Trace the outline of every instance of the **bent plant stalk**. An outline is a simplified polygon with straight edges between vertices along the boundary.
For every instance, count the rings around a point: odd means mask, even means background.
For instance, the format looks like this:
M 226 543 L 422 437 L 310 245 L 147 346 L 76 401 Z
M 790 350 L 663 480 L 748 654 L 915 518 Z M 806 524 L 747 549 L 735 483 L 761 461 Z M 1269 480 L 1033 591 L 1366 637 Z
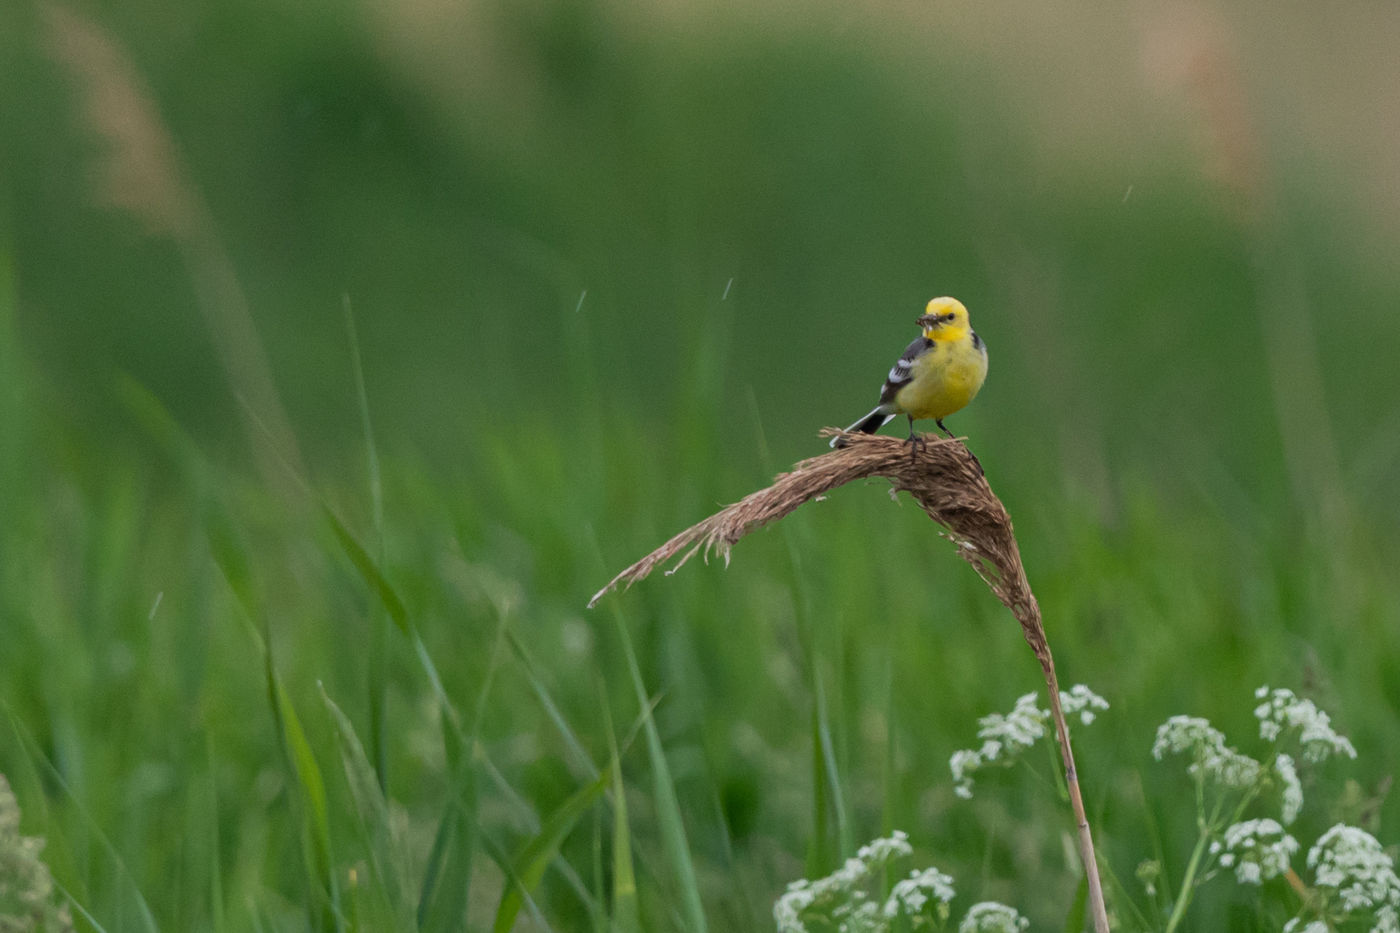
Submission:
M 617 575 L 590 600 L 589 607 L 621 584 L 625 588 L 674 558 L 673 572 L 700 551 L 707 558 L 712 551 L 728 559 L 730 548 L 748 533 L 787 515 L 799 506 L 849 482 L 880 476 L 890 481 L 895 490 L 908 492 L 954 543 L 960 556 L 967 561 L 1017 620 L 1039 664 L 1045 680 L 1078 838 L 1079 852 L 1087 880 L 1089 905 L 1096 933 L 1108 933 L 1108 923 L 1092 837 L 1083 802 L 1054 665 L 1037 602 L 1026 579 L 1010 517 L 998 497 L 993 493 L 977 460 L 961 441 L 925 434 L 916 445 L 883 435 L 847 434 L 847 446 L 801 462 L 772 483 L 684 531 Z M 824 437 L 841 433 L 827 428 Z

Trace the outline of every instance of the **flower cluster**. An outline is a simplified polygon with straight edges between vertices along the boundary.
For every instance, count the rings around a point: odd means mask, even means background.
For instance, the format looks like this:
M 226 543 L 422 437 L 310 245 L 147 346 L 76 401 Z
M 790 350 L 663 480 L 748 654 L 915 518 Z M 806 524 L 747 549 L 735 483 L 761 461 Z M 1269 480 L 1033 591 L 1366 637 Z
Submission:
M 1012 711 L 1006 714 L 990 714 L 979 719 L 978 737 L 983 740 L 980 748 L 955 751 L 949 760 L 957 796 L 967 799 L 972 796 L 973 773 L 993 763 L 1010 764 L 1023 751 L 1031 747 L 1046 734 L 1045 722 L 1049 717 L 1048 711 L 1038 708 L 1035 693 L 1029 693 L 1018 698 Z
M 874 929 L 878 925 L 881 906 L 870 899 L 865 889 L 873 878 L 894 858 L 913 854 L 906 834 L 896 830 L 891 836 L 875 840 L 863 847 L 832 874 L 817 880 L 799 880 L 789 884 L 786 891 L 775 904 L 774 915 L 779 933 L 805 933 L 806 921 L 816 916 L 827 918 L 834 926 L 860 930 Z M 949 886 L 947 900 L 951 899 L 953 892 Z
M 1259 791 L 1273 787 L 1279 790 L 1279 813 L 1283 826 L 1292 825 L 1304 804 L 1303 786 L 1298 773 L 1298 763 L 1292 755 L 1276 750 L 1267 771 L 1260 763 L 1228 746 L 1224 734 L 1200 717 L 1175 716 L 1159 727 L 1152 751 L 1159 760 L 1167 754 L 1187 754 L 1193 759 L 1188 771 L 1199 779 L 1208 779 L 1227 789 Z M 1331 728 L 1330 717 L 1309 700 L 1300 699 L 1290 690 L 1261 686 L 1255 692 L 1256 699 L 1264 701 L 1253 710 L 1259 721 L 1261 737 L 1270 742 L 1295 741 L 1305 763 L 1318 763 L 1336 754 L 1355 758 L 1356 752 L 1350 741 Z
M 1210 779 L 1223 791 L 1240 791 L 1231 816 L 1217 822 L 1225 800 L 1218 800 L 1209 818 L 1203 797 L 1198 796 L 1200 844 L 1209 843 L 1207 864 L 1233 871 L 1237 883 L 1256 886 L 1286 874 L 1303 901 L 1303 909 L 1283 927 L 1283 933 L 1325 933 L 1367 925 L 1371 933 L 1400 933 L 1400 879 L 1393 862 L 1374 837 L 1360 829 L 1339 823 L 1322 836 L 1309 851 L 1306 861 L 1315 878 L 1309 890 L 1291 870 L 1290 862 L 1300 849 L 1299 842 L 1284 829 L 1296 822 L 1305 802 L 1297 755 L 1304 764 L 1315 764 L 1336 756 L 1357 757 L 1352 743 L 1332 728 L 1330 717 L 1309 700 L 1300 699 L 1291 690 L 1260 687 L 1254 692 L 1261 739 L 1273 745 L 1266 766 L 1228 746 L 1224 735 L 1202 717 L 1174 716 L 1159 727 L 1151 752 L 1159 760 L 1170 753 L 1190 756 L 1190 773 L 1202 782 Z M 1233 823 L 1260 794 L 1276 789 L 1279 820 L 1265 818 Z M 1157 866 L 1145 862 L 1138 872 L 1150 896 L 1156 894 Z M 1184 884 L 1172 916 L 1180 917 L 1189 898 L 1190 884 Z
M 45 842 L 40 838 L 20 835 L 21 810 L 5 776 L 0 773 L 0 930 L 26 930 L 73 931 L 71 915 L 68 906 L 55 903 L 53 882 L 47 865 L 39 858 Z
M 882 913 L 885 918 L 892 921 L 902 917 L 909 920 L 915 928 L 929 919 L 927 911 L 931 907 L 939 922 L 947 918 L 948 904 L 955 895 L 952 878 L 931 867 L 920 871 L 912 871 L 908 877 L 896 883 L 885 903 Z
M 958 927 L 958 933 L 1019 933 L 1029 927 L 1029 921 L 1012 908 L 995 902 L 981 902 L 972 907 Z
M 1104 698 L 1096 694 L 1083 684 L 1076 684 L 1067 692 L 1062 690 L 1060 694 L 1062 709 L 1067 716 L 1078 715 L 1082 724 L 1087 726 L 1092 723 L 1096 717 L 1096 711 L 1105 711 L 1109 709 L 1109 704 Z
M 1204 718 L 1179 715 L 1170 718 L 1158 728 L 1152 751 L 1154 758 L 1160 760 L 1167 754 L 1189 754 L 1193 760 L 1187 772 L 1199 779 L 1207 779 L 1228 788 L 1244 788 L 1254 785 L 1260 777 L 1261 769 L 1259 762 L 1225 745 L 1225 736 Z
M 874 879 L 894 859 L 912 854 L 904 832 L 896 831 L 891 836 L 870 842 L 833 874 L 813 881 L 802 880 L 791 883 L 773 908 L 778 933 L 806 933 L 810 930 L 838 930 L 844 933 L 882 933 L 944 929 L 955 893 L 953 878 L 932 867 L 913 872 L 894 884 L 889 896 L 880 904 L 867 893 Z M 1021 933 L 1029 924 L 1011 907 L 989 902 L 975 905 L 960 924 L 958 933 Z
M 954 793 L 961 798 L 968 799 L 972 798 L 973 773 L 995 758 L 995 753 L 1000 749 L 995 747 L 989 749 L 989 742 L 979 750 L 961 750 L 954 752 L 950 759 L 949 764 L 954 782 Z
M 1271 689 L 1262 685 L 1255 692 L 1256 699 L 1265 700 L 1253 711 L 1260 722 L 1260 734 L 1265 740 L 1274 741 L 1287 731 L 1297 730 L 1305 761 L 1320 762 L 1333 755 L 1342 755 L 1354 759 L 1356 755 L 1355 748 L 1349 740 L 1332 729 L 1328 714 L 1318 709 L 1312 701 L 1298 698 L 1290 689 Z
M 1012 711 L 1005 715 L 993 713 L 981 718 L 979 722 L 978 737 L 1012 749 L 1022 749 L 1031 747 L 1046 734 L 1045 723 L 1049 716 L 1049 712 L 1038 707 L 1036 693 L 1028 693 L 1018 698 Z
M 1029 693 L 1018 698 L 1012 710 L 1006 714 L 991 714 L 979 719 L 978 737 L 983 742 L 978 749 L 965 749 L 954 752 L 949 761 L 957 796 L 967 799 L 972 796 L 973 773 L 991 764 L 1010 765 L 1024 752 L 1047 735 L 1046 723 L 1050 720 L 1051 712 L 1037 705 L 1037 694 Z M 1061 707 L 1067 716 L 1078 715 L 1082 724 L 1087 725 L 1094 721 L 1097 711 L 1109 709 L 1109 703 L 1081 683 L 1060 693 Z
M 1210 854 L 1218 856 L 1219 864 L 1225 868 L 1234 868 L 1237 880 L 1242 884 L 1258 885 L 1282 874 L 1288 869 L 1291 856 L 1298 851 L 1299 845 L 1296 839 L 1285 832 L 1282 826 L 1274 819 L 1257 819 L 1231 825 L 1225 831 L 1222 839 L 1211 842 Z
M 1305 915 L 1290 920 L 1283 928 L 1283 933 L 1325 933 L 1344 923 L 1350 928 L 1359 921 L 1370 922 L 1371 933 L 1400 933 L 1400 880 L 1397 876 L 1392 858 L 1384 852 L 1379 842 L 1365 830 L 1339 823 L 1324 833 L 1308 853 L 1307 864 L 1314 874 L 1315 890 L 1319 896 L 1309 901 Z
M 1364 830 L 1339 823 L 1324 833 L 1308 853 L 1307 864 L 1314 873 L 1316 885 L 1334 892 L 1342 908 L 1347 911 L 1375 910 L 1400 907 L 1400 879 L 1395 872 L 1392 858 L 1386 854 L 1377 840 Z

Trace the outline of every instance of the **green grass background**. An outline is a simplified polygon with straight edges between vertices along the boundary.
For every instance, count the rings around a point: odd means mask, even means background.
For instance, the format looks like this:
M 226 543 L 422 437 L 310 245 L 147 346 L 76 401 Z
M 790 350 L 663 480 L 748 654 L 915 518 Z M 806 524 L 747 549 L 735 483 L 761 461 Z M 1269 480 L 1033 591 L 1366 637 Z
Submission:
M 1078 884 L 1066 813 L 1043 766 L 986 779 L 972 803 L 953 798 L 946 758 L 975 742 L 975 719 L 1041 684 L 1014 622 L 910 502 L 892 503 L 879 483 L 844 490 L 738 545 L 730 567 L 698 565 L 583 609 L 612 572 L 820 447 L 815 431 L 862 415 L 928 297 L 958 295 L 991 348 L 991 377 L 975 405 L 954 417 L 1011 511 L 1065 685 L 1086 682 L 1114 705 L 1076 744 L 1101 854 L 1131 892 L 1137 862 L 1160 855 L 1177 878 L 1195 836 L 1191 796 L 1179 767 L 1150 762 L 1152 728 L 1175 712 L 1208 716 L 1248 751 L 1254 686 L 1289 686 L 1318 700 L 1362 754 L 1319 775 L 1298 837 L 1365 814 L 1384 842 L 1397 838 L 1395 803 L 1370 804 L 1400 763 L 1400 412 L 1395 385 L 1400 291 L 1389 4 L 1282 14 L 1254 5 L 1126 11 L 1089 3 L 1030 11 L 1015 4 L 642 7 L 594 0 L 477 3 L 213 1 L 197 6 L 10 4 L 0 16 L 0 172 L 0 762 L 59 882 L 103 930 L 455 929 L 491 927 L 511 874 L 533 883 L 518 926 L 537 929 L 764 929 L 785 882 L 833 867 L 861 841 L 900 827 L 966 898 L 1012 902 L 1040 929 L 1062 929 Z M 1288 894 L 1215 887 L 1193 909 L 1197 929 L 1277 929 Z M 277 394 L 257 389 L 256 364 L 227 335 L 243 300 Z M 195 201 L 195 231 L 159 222 L 161 195 Z

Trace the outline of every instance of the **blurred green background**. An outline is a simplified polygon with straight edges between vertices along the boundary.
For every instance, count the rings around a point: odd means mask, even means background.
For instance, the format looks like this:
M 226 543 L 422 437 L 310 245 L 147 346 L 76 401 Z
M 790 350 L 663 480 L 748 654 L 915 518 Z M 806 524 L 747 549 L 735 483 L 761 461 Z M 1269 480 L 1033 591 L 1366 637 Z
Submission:
M 730 568 L 696 565 L 585 612 L 584 602 L 615 570 L 822 446 L 815 431 L 863 415 L 929 297 L 959 296 L 991 351 L 991 377 L 975 405 L 953 417 L 1013 515 L 1065 684 L 1086 682 L 1115 705 L 1077 744 L 1102 853 L 1133 895 L 1133 866 L 1158 855 L 1179 874 L 1195 830 L 1188 785 L 1149 756 L 1154 725 L 1175 712 L 1209 716 L 1245 747 L 1255 685 L 1289 686 L 1318 700 L 1362 753 L 1323 782 L 1304 822 L 1314 835 L 1351 806 L 1393 837 L 1399 814 L 1381 792 L 1400 761 L 1400 394 L 1400 158 L 1396 7 L 1379 1 L 1281 11 L 1275 4 L 622 3 L 599 0 L 30 4 L 0 11 L 0 391 L 0 701 L 9 720 L 0 759 L 59 882 L 107 929 L 299 929 L 340 921 L 367 929 L 407 928 L 374 855 L 393 849 L 415 900 L 457 801 L 467 801 L 456 864 L 472 929 L 490 926 L 509 856 L 623 744 L 627 832 L 614 831 L 615 790 L 577 821 L 520 922 L 532 929 L 587 929 L 609 913 L 621 839 L 636 851 L 643 927 L 693 928 L 687 897 L 697 895 L 712 929 L 765 929 L 782 885 L 897 826 L 972 899 L 1001 897 L 1045 927 L 1062 928 L 1078 882 L 1055 789 L 1018 771 L 969 805 L 952 797 L 947 755 L 975 744 L 975 719 L 1040 686 L 1036 665 L 1010 618 L 909 503 L 893 506 L 879 484 L 844 490 L 739 545 Z M 367 832 L 342 729 L 319 690 L 343 710 L 383 788 L 394 847 Z M 1225 889 L 1198 904 L 1200 928 L 1252 930 L 1254 901 Z M 643 740 L 623 634 L 631 638 L 669 772 Z M 308 773 L 287 734 L 290 707 L 331 800 L 319 836 Z M 679 816 L 695 879 L 666 842 Z M 270 698 L 264 639 L 289 704 Z

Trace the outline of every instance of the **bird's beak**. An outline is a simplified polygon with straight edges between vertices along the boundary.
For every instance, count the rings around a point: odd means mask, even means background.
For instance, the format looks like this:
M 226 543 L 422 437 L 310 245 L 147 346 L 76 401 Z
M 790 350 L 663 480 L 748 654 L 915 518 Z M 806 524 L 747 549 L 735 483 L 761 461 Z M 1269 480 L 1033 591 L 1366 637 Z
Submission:
M 938 315 L 932 314 L 926 314 L 919 317 L 916 322 L 920 327 L 927 328 L 931 328 L 938 325 Z

